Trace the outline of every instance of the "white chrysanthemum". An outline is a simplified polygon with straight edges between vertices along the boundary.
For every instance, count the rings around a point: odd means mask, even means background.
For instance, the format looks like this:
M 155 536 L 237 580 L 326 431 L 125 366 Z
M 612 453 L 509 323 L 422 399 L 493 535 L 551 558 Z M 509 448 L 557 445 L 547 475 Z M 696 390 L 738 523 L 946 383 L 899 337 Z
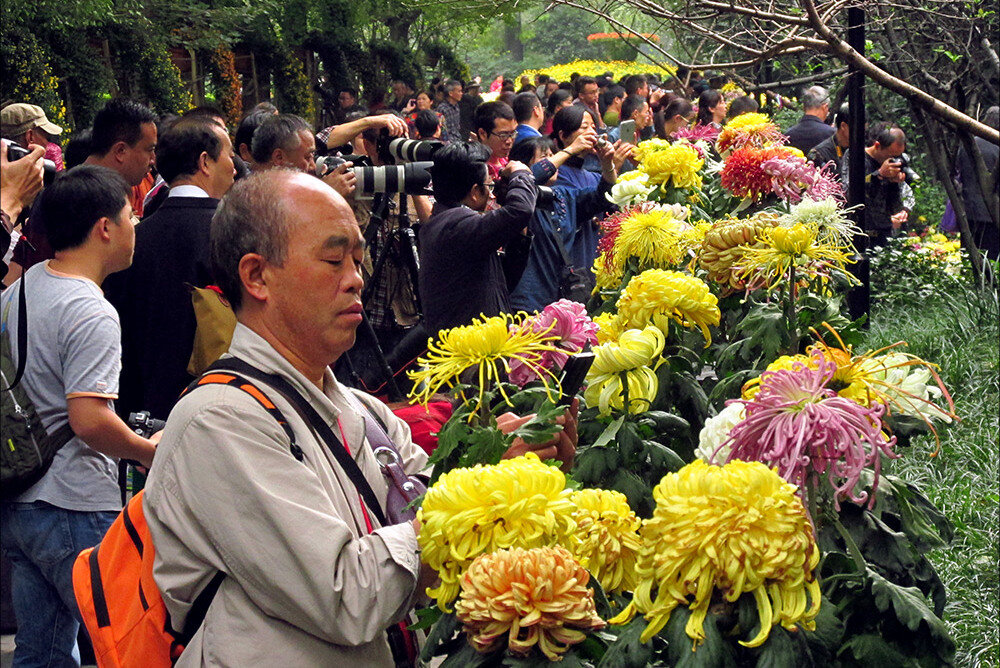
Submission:
M 884 382 L 879 384 L 880 391 L 885 394 L 893 411 L 915 417 L 941 421 L 947 423 L 952 422 L 952 418 L 934 404 L 942 397 L 942 391 L 932 379 L 931 371 L 925 366 L 917 364 L 907 364 L 911 357 L 898 353 L 890 353 L 863 362 L 859 365 L 873 376 Z
M 632 172 L 628 172 L 619 177 L 617 181 L 606 196 L 609 201 L 622 208 L 641 203 L 646 201 L 648 196 L 656 187 L 648 184 L 648 176 L 637 169 Z
M 697 458 L 709 464 L 723 465 L 728 459 L 730 449 L 728 446 L 716 452 L 720 445 L 727 440 L 733 427 L 745 418 L 745 409 L 743 404 L 735 402 L 725 407 L 718 415 L 707 419 L 699 435 L 699 447 L 694 451 Z

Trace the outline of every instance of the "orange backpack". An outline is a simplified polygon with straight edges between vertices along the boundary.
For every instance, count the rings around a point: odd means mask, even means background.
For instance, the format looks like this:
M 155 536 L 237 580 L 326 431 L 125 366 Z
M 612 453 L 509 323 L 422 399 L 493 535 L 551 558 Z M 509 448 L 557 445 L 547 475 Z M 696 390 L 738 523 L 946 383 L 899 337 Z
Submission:
M 173 629 L 159 590 L 153 578 L 154 549 L 143 511 L 143 491 L 134 496 L 116 519 L 98 546 L 85 550 L 78 555 L 73 567 L 73 587 L 80 611 L 91 640 L 99 668 L 167 668 L 173 664 L 200 626 L 217 591 L 225 577 L 225 572 L 219 571 L 194 601 L 181 631 Z M 208 372 L 186 390 L 209 384 L 227 384 L 237 387 L 253 397 L 282 427 L 291 440 L 291 452 L 300 460 L 301 452 L 284 417 L 263 392 L 244 378 L 224 370 L 225 360 L 216 364 L 222 370 Z

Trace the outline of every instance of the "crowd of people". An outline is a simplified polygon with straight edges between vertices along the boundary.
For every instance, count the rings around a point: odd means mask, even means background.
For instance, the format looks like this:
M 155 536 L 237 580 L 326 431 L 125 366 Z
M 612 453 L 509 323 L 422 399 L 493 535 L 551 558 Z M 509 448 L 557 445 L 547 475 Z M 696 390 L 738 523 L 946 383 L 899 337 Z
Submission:
M 122 506 L 118 458 L 149 468 L 143 507 L 157 551 L 155 578 L 176 629 L 217 572 L 226 575 L 178 665 L 285 663 L 289 665 L 392 665 L 394 656 L 384 630 L 404 619 L 434 574 L 419 562 L 419 521 L 381 526 L 330 448 L 346 449 L 379 499 L 389 491 L 366 435 L 366 420 L 378 421 L 399 449 L 407 474 L 420 474 L 433 441 L 427 417 L 355 389 L 385 390 L 377 371 L 397 372 L 425 348 L 428 336 L 479 317 L 540 308 L 560 298 L 581 299 L 592 289 L 599 219 L 614 209 L 606 194 L 631 161 L 636 143 L 685 131 L 712 132 L 740 114 L 758 110 L 750 96 L 730 100 L 696 76 L 686 90 L 640 74 L 623 78 L 580 76 L 563 83 L 542 76 L 506 83 L 486 102 L 477 82 L 439 81 L 424 91 L 398 81 L 388 102 L 379 94 L 363 106 L 355 88 L 339 90 L 332 125 L 320 128 L 264 102 L 245 115 L 232 135 L 218 109 L 202 107 L 161 118 L 135 99 L 114 98 L 60 149 L 62 131 L 36 106 L 17 102 L 2 109 L 2 136 L 28 153 L 13 161 L 1 150 L 3 227 L 11 238 L 4 257 L 3 326 L 14 366 L 23 362 L 22 386 L 48 434 L 70 425 L 69 439 L 37 481 L 3 503 L 3 548 L 13 563 L 13 598 L 18 624 L 15 666 L 75 662 L 79 620 L 70 579 L 77 553 L 98 543 Z M 261 385 L 286 422 L 280 424 L 256 399 L 231 384 L 187 390 L 203 369 L 193 363 L 207 319 L 193 304 L 208 291 L 236 315 L 226 335 L 227 354 L 291 384 L 333 431 L 336 443 L 322 438 L 287 395 Z M 907 221 L 906 137 L 898 126 L 874 125 L 865 154 L 869 229 L 881 241 Z M 787 130 L 789 142 L 817 163 L 847 173 L 849 123 L 845 108 L 831 113 L 828 91 L 814 86 L 802 95 L 803 118 Z M 385 144 L 393 138 L 433 140 L 429 186 L 392 188 L 387 175 L 416 178 L 391 166 Z M 515 439 L 508 456 L 530 451 L 571 464 L 576 441 L 574 403 L 553 440 L 536 445 Z M 140 410 L 168 421 L 165 431 L 140 437 L 123 419 Z M 26 322 L 26 343 L 13 335 Z

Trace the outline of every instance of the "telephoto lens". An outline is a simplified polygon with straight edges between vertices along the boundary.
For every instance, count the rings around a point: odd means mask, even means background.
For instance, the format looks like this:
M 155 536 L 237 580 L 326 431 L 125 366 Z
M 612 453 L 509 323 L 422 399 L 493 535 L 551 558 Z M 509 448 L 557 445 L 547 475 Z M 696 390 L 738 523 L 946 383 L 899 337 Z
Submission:
M 429 187 L 431 180 L 430 170 L 434 162 L 412 162 L 402 165 L 390 165 L 373 167 L 367 166 L 353 168 L 357 181 L 355 193 L 356 197 L 360 195 L 371 195 L 375 193 L 396 193 L 412 195 L 427 195 L 431 194 Z
M 413 162 L 432 161 L 435 153 L 444 146 L 443 142 L 432 140 L 414 140 L 403 138 L 390 139 L 387 145 L 388 154 L 392 162 Z

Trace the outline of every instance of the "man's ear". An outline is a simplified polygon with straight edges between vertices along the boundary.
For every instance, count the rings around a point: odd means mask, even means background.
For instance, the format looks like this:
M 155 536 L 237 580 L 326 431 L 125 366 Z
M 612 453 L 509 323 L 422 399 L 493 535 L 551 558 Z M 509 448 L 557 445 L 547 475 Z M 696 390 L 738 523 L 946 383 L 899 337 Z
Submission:
M 199 155 L 198 162 L 198 171 L 206 175 L 210 175 L 211 171 L 209 166 L 209 162 L 211 159 L 209 155 L 205 150 Z
M 487 139 L 489 134 L 483 129 L 480 128 L 476 130 L 476 134 L 478 138 L 481 143 L 485 143 Z
M 240 259 L 238 266 L 238 273 L 243 287 L 251 297 L 260 301 L 266 301 L 268 294 L 267 278 L 269 264 L 262 255 L 254 253 L 248 253 Z
M 270 162 L 271 164 L 280 166 L 286 164 L 286 158 L 284 150 L 280 148 L 276 148 L 272 153 L 270 157 Z
M 90 235 L 92 237 L 103 243 L 107 243 L 111 238 L 111 231 L 110 227 L 115 223 L 108 217 L 101 217 L 94 225 L 91 230 Z
M 124 141 L 119 141 L 114 144 L 111 149 L 111 154 L 117 159 L 124 161 L 125 154 L 129 151 L 131 147 Z
M 252 161 L 252 156 L 250 151 L 250 147 L 245 143 L 241 143 L 239 147 L 238 152 L 241 158 L 246 162 L 251 163 Z

